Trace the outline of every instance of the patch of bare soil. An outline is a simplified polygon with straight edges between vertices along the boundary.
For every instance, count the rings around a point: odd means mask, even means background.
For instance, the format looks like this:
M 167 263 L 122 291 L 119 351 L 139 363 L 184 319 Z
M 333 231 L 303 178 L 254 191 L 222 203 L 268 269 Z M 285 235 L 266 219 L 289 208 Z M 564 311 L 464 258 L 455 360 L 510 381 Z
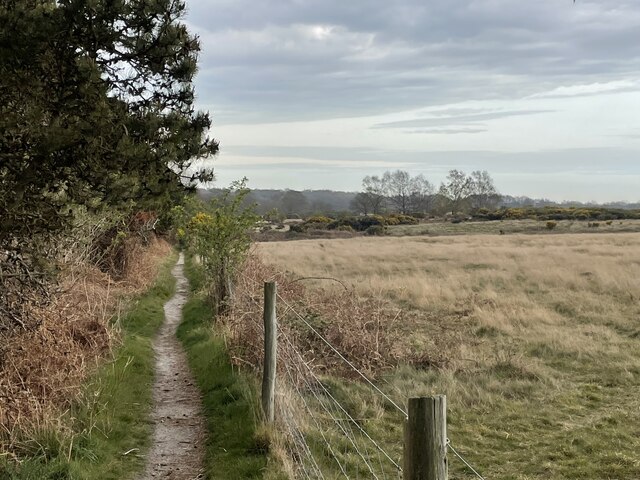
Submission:
M 200 394 L 188 366 L 186 355 L 175 334 L 182 317 L 182 308 L 186 301 L 188 284 L 183 271 L 183 254 L 171 272 L 177 278 L 176 293 L 165 305 L 165 321 L 154 343 L 156 358 L 156 377 L 154 387 L 154 407 L 152 415 L 154 426 L 153 444 L 147 458 L 147 465 L 141 480 L 161 479 L 186 480 L 202 478 L 204 453 L 205 424 L 201 411 L 201 401 Z

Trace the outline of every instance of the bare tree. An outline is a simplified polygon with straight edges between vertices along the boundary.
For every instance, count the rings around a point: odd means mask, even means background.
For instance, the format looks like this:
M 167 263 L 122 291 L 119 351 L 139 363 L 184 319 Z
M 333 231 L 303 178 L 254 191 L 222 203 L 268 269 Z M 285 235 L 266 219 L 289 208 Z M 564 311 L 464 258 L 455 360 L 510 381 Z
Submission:
M 353 199 L 350 204 L 351 210 L 358 214 L 362 214 L 367 215 L 372 212 L 372 207 L 370 195 L 365 192 L 359 192 Z
M 408 172 L 399 170 L 393 172 L 388 171 L 384 173 L 382 180 L 384 184 L 386 194 L 389 201 L 396 211 L 405 214 L 409 211 L 411 192 L 411 178 Z
M 410 212 L 427 212 L 432 210 L 435 190 L 434 186 L 421 174 L 420 174 L 410 180 Z
M 385 191 L 383 179 L 377 176 L 365 176 L 362 183 L 364 192 L 367 196 L 371 213 L 378 214 L 383 212 L 385 205 Z
M 493 180 L 487 171 L 473 171 L 470 176 L 472 181 L 472 192 L 470 198 L 471 209 L 477 209 L 481 208 L 494 209 L 496 208 L 501 198 L 495 187 Z
M 439 194 L 443 197 L 447 199 L 452 213 L 454 215 L 462 211 L 469 197 L 473 192 L 473 179 L 462 171 L 454 169 L 449 171 L 446 182 L 441 184 Z

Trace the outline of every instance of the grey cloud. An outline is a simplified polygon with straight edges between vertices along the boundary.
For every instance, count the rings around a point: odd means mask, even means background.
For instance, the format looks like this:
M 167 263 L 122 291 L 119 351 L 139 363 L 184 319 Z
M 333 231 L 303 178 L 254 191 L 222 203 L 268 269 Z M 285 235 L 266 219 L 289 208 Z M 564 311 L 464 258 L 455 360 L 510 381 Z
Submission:
M 188 21 L 201 35 L 203 46 L 201 69 L 197 84 L 200 102 L 232 113 L 221 115 L 221 121 L 228 122 L 303 119 L 390 112 L 417 106 L 438 105 L 466 99 L 510 98 L 530 95 L 554 89 L 558 86 L 612 81 L 637 76 L 640 63 L 640 5 L 637 1 L 614 0 L 582 0 L 576 3 L 545 0 L 518 2 L 511 0 L 406 0 L 390 2 L 379 0 L 360 1 L 312 0 L 191 0 Z M 314 35 L 311 27 L 325 25 L 333 28 L 325 37 Z
M 426 129 L 407 130 L 402 133 L 411 134 L 445 134 L 449 135 L 464 134 L 469 134 L 482 133 L 488 130 L 485 128 L 424 128 Z
M 598 175 L 604 172 L 613 175 L 640 175 L 640 163 L 637 159 L 638 152 L 633 150 L 618 148 L 561 149 L 530 152 L 464 151 L 410 151 L 312 146 L 302 147 L 280 147 L 257 145 L 253 146 L 227 146 L 224 150 L 223 155 L 238 155 L 255 158 L 255 168 L 261 168 L 261 157 L 306 158 L 317 160 L 348 160 L 352 162 L 362 162 L 362 167 L 357 167 L 363 175 L 381 173 L 380 171 L 368 171 L 367 162 L 377 161 L 401 165 L 412 172 L 439 175 L 453 168 L 471 171 L 476 169 L 487 170 L 494 174 L 548 174 L 552 176 L 561 176 L 565 174 Z M 327 165 L 326 169 L 331 170 L 334 165 Z
M 221 154 L 252 156 L 253 162 L 236 165 L 231 162 L 223 167 L 214 163 L 218 174 L 218 185 L 225 185 L 233 180 L 247 176 L 253 188 L 331 188 L 336 190 L 357 191 L 364 175 L 380 174 L 389 169 L 401 168 L 415 174 L 423 173 L 430 181 L 437 184 L 445 178 L 448 170 L 455 168 L 467 171 L 487 169 L 495 179 L 499 189 L 505 193 L 537 197 L 544 196 L 558 200 L 576 199 L 605 201 L 625 199 L 632 201 L 640 200 L 637 186 L 640 181 L 640 162 L 636 161 L 637 152 L 623 149 L 580 149 L 510 153 L 487 151 L 459 151 L 451 152 L 431 151 L 409 152 L 397 150 L 383 150 L 317 147 L 267 147 L 257 146 L 229 147 Z M 320 162 L 314 163 L 295 163 L 298 157 L 324 160 L 349 159 L 351 163 L 340 168 Z M 265 163 L 263 157 L 267 155 L 293 159 L 284 165 Z M 385 162 L 385 166 L 373 166 L 374 161 Z M 362 166 L 352 161 L 359 160 Z
M 518 116 L 532 115 L 553 112 L 549 110 L 516 110 L 512 111 L 501 111 L 452 116 L 439 117 L 433 118 L 422 118 L 407 120 L 382 123 L 376 124 L 371 128 L 415 128 L 435 126 L 463 125 L 468 124 L 476 124 L 479 122 Z

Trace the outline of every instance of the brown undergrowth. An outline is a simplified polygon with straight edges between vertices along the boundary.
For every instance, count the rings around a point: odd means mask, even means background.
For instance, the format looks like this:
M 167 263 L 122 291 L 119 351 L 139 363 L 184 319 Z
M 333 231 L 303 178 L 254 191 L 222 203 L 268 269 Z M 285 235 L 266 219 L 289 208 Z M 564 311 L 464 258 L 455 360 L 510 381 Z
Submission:
M 0 454 L 11 455 L 23 439 L 29 438 L 31 432 L 41 431 L 53 425 L 55 429 L 65 428 L 60 418 L 80 390 L 81 383 L 118 342 L 118 319 L 124 303 L 130 296 L 146 289 L 155 278 L 161 259 L 165 258 L 171 248 L 164 240 L 149 238 L 147 244 L 138 239 L 126 240 L 126 267 L 116 278 L 85 261 L 63 262 L 56 287 L 49 301 L 43 304 L 29 306 L 24 317 L 29 328 L 16 328 L 0 332 L 2 346 L 0 353 Z
M 278 287 L 277 312 L 281 339 L 278 346 L 284 356 L 295 362 L 295 355 L 289 348 L 289 341 L 304 357 L 305 362 L 316 371 L 337 374 L 346 378 L 352 378 L 357 375 L 333 350 L 332 346 L 360 370 L 370 376 L 375 376 L 396 366 L 400 363 L 424 367 L 442 368 L 449 363 L 448 357 L 457 343 L 457 336 L 440 330 L 434 338 L 432 348 L 422 348 L 419 352 L 410 348 L 401 338 L 406 335 L 406 326 L 415 312 L 406 311 L 382 296 L 359 296 L 353 287 L 331 279 L 321 280 L 334 284 L 326 289 L 318 286 L 308 287 L 304 284 L 317 279 L 298 278 L 263 263 L 255 254 L 247 260 L 237 282 L 231 311 L 220 319 L 228 330 L 228 345 L 234 363 L 258 369 L 263 364 L 263 325 L 262 320 L 263 298 L 263 282 L 274 281 Z M 441 348 L 444 343 L 448 345 L 447 349 Z

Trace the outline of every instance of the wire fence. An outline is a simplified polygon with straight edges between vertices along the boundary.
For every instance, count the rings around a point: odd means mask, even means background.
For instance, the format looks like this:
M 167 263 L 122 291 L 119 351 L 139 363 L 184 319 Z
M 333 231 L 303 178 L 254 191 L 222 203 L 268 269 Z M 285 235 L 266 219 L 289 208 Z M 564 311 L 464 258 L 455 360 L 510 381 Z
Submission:
M 382 480 L 403 478 L 402 457 L 402 425 L 408 417 L 406 409 L 378 386 L 336 347 L 287 299 L 277 293 L 277 301 L 286 308 L 278 315 L 281 326 L 278 330 L 278 349 L 277 362 L 283 375 L 278 376 L 276 402 L 278 422 L 287 440 L 286 447 L 292 460 L 295 478 L 306 479 L 344 478 L 349 479 L 369 479 Z M 359 394 L 354 399 L 350 399 L 348 389 L 342 388 L 305 356 L 287 326 L 283 323 L 290 314 L 299 320 L 308 332 L 323 344 L 360 379 L 369 391 L 368 399 Z M 468 471 L 481 480 L 486 480 L 451 444 L 447 437 L 445 446 L 464 464 Z M 256 279 L 247 278 L 257 287 L 262 285 Z

